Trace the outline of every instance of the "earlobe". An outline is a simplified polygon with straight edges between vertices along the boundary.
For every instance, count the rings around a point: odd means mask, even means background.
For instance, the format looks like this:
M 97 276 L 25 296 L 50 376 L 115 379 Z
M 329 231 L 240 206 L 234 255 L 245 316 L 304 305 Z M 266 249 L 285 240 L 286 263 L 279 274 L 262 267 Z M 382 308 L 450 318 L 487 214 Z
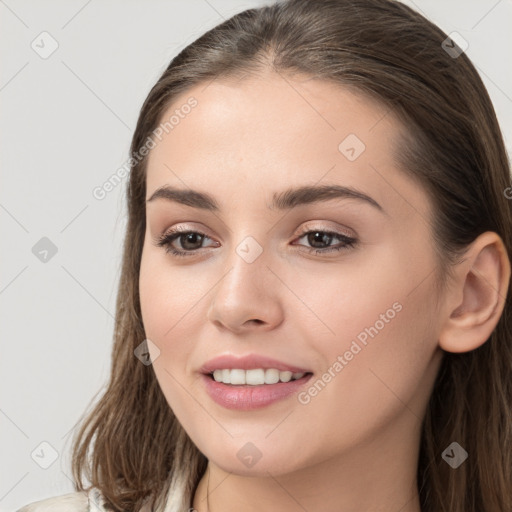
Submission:
M 439 336 L 439 345 L 445 351 L 457 353 L 468 352 L 479 347 L 488 340 L 496 326 L 503 311 L 510 281 L 511 269 L 510 263 L 504 243 L 496 232 L 484 232 L 471 245 L 466 253 L 463 261 L 456 270 L 457 280 L 453 285 L 452 294 L 454 298 L 447 311 L 447 316 Z

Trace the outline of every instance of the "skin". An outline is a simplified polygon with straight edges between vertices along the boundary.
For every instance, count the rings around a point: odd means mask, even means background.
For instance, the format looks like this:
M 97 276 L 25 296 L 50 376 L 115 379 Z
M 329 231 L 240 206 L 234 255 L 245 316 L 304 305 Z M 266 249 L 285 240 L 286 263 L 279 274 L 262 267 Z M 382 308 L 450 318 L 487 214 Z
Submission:
M 192 95 L 199 104 L 152 149 L 148 161 L 146 198 L 164 184 L 207 192 L 214 196 L 222 209 L 216 214 L 162 199 L 146 203 L 147 223 L 140 273 L 141 308 L 146 335 L 161 352 L 152 351 L 154 370 L 165 397 L 190 437 L 210 463 L 194 495 L 193 506 L 198 512 L 256 510 L 347 512 L 375 511 L 420 512 L 416 478 L 421 422 L 445 350 L 455 352 L 470 351 L 485 342 L 501 316 L 511 269 L 501 239 L 495 233 L 484 233 L 472 244 L 445 291 L 437 296 L 434 286 L 437 267 L 431 232 L 431 205 L 425 191 L 394 164 L 391 149 L 402 127 L 386 108 L 348 89 L 314 79 L 284 77 L 269 72 L 238 81 L 221 79 L 194 87 L 177 98 L 164 116 L 165 120 Z M 221 354 L 263 354 L 311 370 L 315 382 L 348 349 L 359 333 L 371 326 L 397 302 L 403 307 L 308 404 L 301 404 L 295 395 L 253 412 L 229 410 L 211 401 L 197 372 L 206 361 Z M 356 188 L 379 202 L 385 213 L 357 199 L 334 199 L 297 207 L 287 212 L 268 208 L 274 193 L 296 185 L 337 184 Z M 174 257 L 152 240 L 178 225 L 208 234 L 201 246 L 187 257 Z M 300 234 L 307 229 L 334 231 L 356 237 L 356 246 L 322 255 L 307 253 L 312 241 Z M 352 163 L 337 149 L 341 141 L 352 132 L 367 146 Z M 237 245 L 251 235 L 264 251 L 250 264 L 236 254 Z M 257 447 L 262 457 L 249 469 L 236 455 L 248 441 Z M 337 238 L 316 248 L 340 245 Z M 172 244 L 183 251 L 184 238 Z

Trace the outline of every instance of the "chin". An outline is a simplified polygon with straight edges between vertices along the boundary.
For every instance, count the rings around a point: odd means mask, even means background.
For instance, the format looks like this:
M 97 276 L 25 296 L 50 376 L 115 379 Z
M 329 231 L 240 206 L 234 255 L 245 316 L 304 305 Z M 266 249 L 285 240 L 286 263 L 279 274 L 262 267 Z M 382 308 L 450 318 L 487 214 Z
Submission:
M 213 450 L 210 454 L 206 454 L 209 461 L 223 470 L 228 473 L 232 473 L 240 476 L 261 477 L 276 476 L 290 473 L 304 468 L 307 464 L 302 454 L 301 460 L 293 459 L 298 454 L 284 451 L 277 451 L 275 445 L 260 443 L 257 445 L 250 442 L 243 442 L 240 449 L 237 442 L 237 447 L 229 446 L 219 451 Z M 228 456 L 229 452 L 234 455 Z

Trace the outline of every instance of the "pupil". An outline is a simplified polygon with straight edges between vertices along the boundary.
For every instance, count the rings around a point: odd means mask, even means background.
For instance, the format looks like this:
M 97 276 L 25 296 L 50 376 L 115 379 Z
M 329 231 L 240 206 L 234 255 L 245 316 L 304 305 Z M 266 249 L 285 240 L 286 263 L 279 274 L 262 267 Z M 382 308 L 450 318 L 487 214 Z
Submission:
M 183 235 L 185 240 L 184 244 L 182 240 L 182 247 L 185 249 L 193 249 L 198 248 L 194 246 L 199 243 L 199 247 L 200 246 L 202 241 L 202 235 L 200 235 L 196 233 L 188 233 L 190 234 Z M 192 247 L 188 247 L 187 244 L 190 242 L 192 245 Z M 198 239 L 194 242 L 195 237 L 196 238 Z
M 332 239 L 332 236 L 322 232 L 314 232 L 309 234 L 308 237 L 308 243 L 314 247 L 319 243 L 320 245 L 324 244 L 328 246 Z

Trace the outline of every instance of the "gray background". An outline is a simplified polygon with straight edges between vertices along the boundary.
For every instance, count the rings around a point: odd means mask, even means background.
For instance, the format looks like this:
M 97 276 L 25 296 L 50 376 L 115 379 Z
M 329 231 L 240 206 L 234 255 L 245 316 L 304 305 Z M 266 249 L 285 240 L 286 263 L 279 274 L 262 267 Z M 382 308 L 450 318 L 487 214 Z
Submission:
M 1 170 L 0 209 L 2 260 L 0 283 L 1 330 L 0 385 L 0 512 L 11 511 L 32 501 L 73 491 L 69 467 L 72 428 L 108 378 L 113 327 L 113 317 L 125 220 L 124 181 L 102 200 L 93 198 L 92 189 L 103 184 L 127 159 L 131 135 L 141 106 L 152 85 L 177 52 L 207 30 L 238 11 L 269 2 L 222 0 L 159 1 L 107 0 L 26 1 L 0 0 L 1 67 L 0 86 L 2 145 L 0 153 Z M 512 47 L 512 1 L 428 1 L 407 2 L 448 32 L 457 31 L 469 42 L 468 54 L 476 65 L 493 100 L 510 153 L 512 129 L 512 70 L 507 57 Z M 58 250 L 53 256 L 43 236 Z M 46 56 L 52 44 L 59 44 L 55 52 Z M 44 30 L 52 36 L 39 36 Z

